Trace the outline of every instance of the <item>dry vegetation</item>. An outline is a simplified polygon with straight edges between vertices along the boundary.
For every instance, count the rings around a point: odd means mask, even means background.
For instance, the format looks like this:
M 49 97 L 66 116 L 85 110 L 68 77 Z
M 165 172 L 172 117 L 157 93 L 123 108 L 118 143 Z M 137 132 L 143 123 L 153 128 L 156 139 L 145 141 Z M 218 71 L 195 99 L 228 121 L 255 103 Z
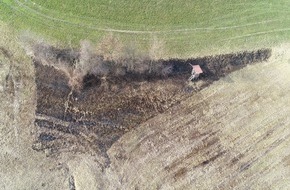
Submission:
M 0 189 L 7 190 L 39 189 L 43 190 L 60 189 L 78 190 L 111 189 L 147 189 L 250 190 L 290 189 L 290 44 L 276 45 L 290 41 L 289 23 L 290 11 L 290 0 L 267 0 L 213 1 L 209 0 L 153 1 L 115 1 L 69 0 L 65 3 L 58 0 L 2 0 L 0 4 L 0 18 L 13 26 L 13 30 L 0 20 Z M 199 64 L 205 72 L 196 83 L 186 83 L 188 74 L 177 71 L 181 64 L 186 72 L 188 63 Z M 15 30 L 19 32 L 27 29 L 63 44 L 70 44 L 74 48 L 62 49 L 28 32 L 20 36 L 20 43 Z M 258 51 L 232 53 L 254 48 Z M 176 57 L 188 59 L 160 60 Z M 258 50 L 265 46 L 273 49 Z
M 83 78 L 87 75 L 92 75 L 104 78 L 108 76 L 123 76 L 129 73 L 132 74 L 138 74 L 158 76 L 168 76 L 173 71 L 171 66 L 162 65 L 160 62 L 155 62 L 161 55 L 157 52 L 161 53 L 162 44 L 156 39 L 153 40 L 149 53 L 142 53 L 132 44 L 125 46 L 117 38 L 110 34 L 102 39 L 100 43 L 96 46 L 86 40 L 80 41 L 80 50 L 68 49 L 64 50 L 55 48 L 40 40 L 34 40 L 27 34 L 22 36 L 22 43 L 28 55 L 32 56 L 34 60 L 45 65 L 51 66 L 58 70 L 62 71 L 69 79 L 69 84 L 73 89 L 78 90 L 82 88 Z
M 187 98 L 179 99 L 179 103 L 160 114 L 143 123 L 137 128 L 128 132 L 118 140 L 106 151 L 107 160 L 103 160 L 87 151 L 81 153 L 65 152 L 55 157 L 47 157 L 43 154 L 32 150 L 31 146 L 38 132 L 47 142 L 49 137 L 42 135 L 41 130 L 34 127 L 36 100 L 35 75 L 31 61 L 18 49 L 20 56 L 12 50 L 16 47 L 0 48 L 0 74 L 1 122 L 0 126 L 1 138 L 1 150 L 0 159 L 1 163 L 0 182 L 1 189 L 106 189 L 285 189 L 289 189 L 290 163 L 289 147 L 290 125 L 289 115 L 290 85 L 289 45 L 274 48 L 272 57 L 267 63 L 252 65 L 231 74 Z M 74 76 L 74 72 L 80 73 L 81 77 L 89 72 L 93 72 L 100 77 L 115 75 L 115 71 L 111 70 L 105 72 L 98 68 L 97 63 L 122 64 L 99 55 L 94 47 L 86 41 L 82 42 L 82 50 L 61 50 L 48 45 L 40 41 L 40 43 L 34 43 L 26 49 L 37 60 L 42 61 L 42 67 L 56 69 L 68 78 Z M 91 142 L 96 137 L 86 132 L 92 129 L 82 128 L 79 132 L 83 144 Z M 160 88 L 158 93 L 166 97 L 167 90 L 170 79 L 166 82 L 159 81 Z M 132 85 L 132 96 L 139 95 L 136 86 Z M 148 96 L 150 103 L 163 102 L 156 97 L 152 99 Z M 126 65 L 126 72 L 140 72 Z M 10 39 L 4 39 L 1 45 L 10 44 Z M 83 67 L 82 62 L 87 64 L 91 62 L 93 66 Z M 66 133 L 67 145 L 72 142 Z M 163 100 L 169 103 L 175 96 Z M 101 167 L 102 163 L 108 161 L 106 167 Z M 218 65 L 213 65 L 212 70 L 216 70 Z M 148 88 L 148 93 L 157 89 Z M 110 94 L 111 100 L 115 98 L 114 94 Z M 222 62 L 228 62 L 231 56 Z M 138 104 L 143 105 L 143 102 L 138 100 Z M 34 52 L 38 52 L 40 56 L 36 56 Z M 247 54 L 241 54 L 248 59 Z M 162 94 L 162 87 L 166 92 Z M 62 98 L 59 105 L 63 105 Z M 154 106 L 148 108 L 155 110 Z M 92 71 L 95 66 L 97 71 Z M 96 93 L 91 96 L 96 98 Z M 46 156 L 51 153 L 46 151 Z M 144 84 L 138 87 L 144 88 Z M 46 99 L 42 98 L 44 104 Z
M 35 154 L 36 152 L 30 148 L 34 138 L 35 127 L 34 125 L 36 101 L 35 74 L 33 65 L 30 59 L 26 56 L 24 51 L 20 48 L 17 40 L 15 40 L 13 30 L 0 21 L 0 30 L 1 34 L 0 39 L 0 116 L 1 119 L 0 124 L 0 145 L 1 149 L 0 154 L 0 190 L 45 189 L 66 189 L 67 185 L 67 169 L 57 169 L 57 161 L 46 158 L 44 154 Z
M 40 151 L 48 150 L 53 155 L 64 151 L 89 152 L 100 154 L 107 159 L 106 152 L 114 142 L 125 133 L 135 128 L 143 122 L 165 111 L 190 96 L 191 92 L 200 90 L 210 85 L 214 81 L 219 79 L 234 71 L 241 69 L 247 65 L 265 61 L 271 56 L 271 50 L 265 49 L 249 52 L 244 52 L 184 60 L 180 59 L 158 60 L 158 52 L 162 53 L 162 43 L 155 38 L 150 47 L 153 51 L 146 54 L 141 54 L 134 45 L 123 46 L 118 39 L 110 34 L 101 41 L 96 47 L 88 41 L 81 41 L 79 50 L 73 49 L 61 49 L 48 45 L 42 41 L 23 36 L 23 45 L 34 60 L 36 74 L 37 94 L 36 125 L 40 129 L 33 149 Z M 187 85 L 191 70 L 190 64 L 199 64 L 204 72 L 199 81 L 195 83 Z
M 74 180 L 76 189 L 226 189 L 289 189 L 289 178 L 290 174 L 289 163 L 289 116 L 290 112 L 288 107 L 289 101 L 289 56 L 288 45 L 274 49 L 272 57 L 266 63 L 251 65 L 246 68 L 233 73 L 185 99 L 181 99 L 180 103 L 160 114 L 143 123 L 137 128 L 128 132 L 112 145 L 107 152 L 107 167 L 100 167 L 102 161 L 98 156 L 88 157 L 87 152 L 74 159 L 67 162 Z M 84 129 L 81 134 L 91 141 L 93 138 L 87 134 Z
M 113 189 L 117 187 L 125 189 L 236 189 L 289 189 L 289 178 L 290 174 L 289 159 L 290 114 L 289 105 L 290 84 L 289 45 L 274 48 L 272 57 L 267 63 L 253 65 L 229 75 L 205 89 L 193 95 L 168 111 L 144 123 L 137 129 L 124 135 L 121 139 L 112 146 L 108 152 L 112 163 L 106 172 L 106 177 L 103 178 L 103 188 Z

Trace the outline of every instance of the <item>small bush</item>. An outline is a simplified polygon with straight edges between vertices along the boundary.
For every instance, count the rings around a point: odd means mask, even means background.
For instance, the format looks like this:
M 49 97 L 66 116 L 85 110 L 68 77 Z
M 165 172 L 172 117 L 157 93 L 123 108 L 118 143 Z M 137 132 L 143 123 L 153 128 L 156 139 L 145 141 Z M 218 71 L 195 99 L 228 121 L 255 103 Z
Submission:
M 167 76 L 171 74 L 173 70 L 173 66 L 171 65 L 164 65 L 162 69 L 161 70 L 161 75 L 163 76 Z
M 105 61 L 116 61 L 121 59 L 122 55 L 123 45 L 118 37 L 115 36 L 111 33 L 107 34 L 109 35 L 104 36 L 97 46 L 97 51 L 95 52 L 99 55 L 102 55 Z

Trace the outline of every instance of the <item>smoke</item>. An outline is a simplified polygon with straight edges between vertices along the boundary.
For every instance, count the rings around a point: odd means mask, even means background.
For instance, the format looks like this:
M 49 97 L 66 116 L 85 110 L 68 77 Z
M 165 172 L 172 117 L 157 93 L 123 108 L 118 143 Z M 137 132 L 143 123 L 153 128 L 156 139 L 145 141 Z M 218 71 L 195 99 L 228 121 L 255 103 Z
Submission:
M 90 41 L 86 40 L 80 42 L 80 49 L 60 49 L 52 46 L 46 43 L 42 40 L 36 40 L 30 37 L 28 33 L 21 37 L 23 46 L 28 55 L 32 56 L 34 60 L 42 64 L 50 66 L 63 72 L 68 77 L 70 86 L 74 89 L 81 89 L 83 80 L 86 75 L 93 75 L 97 77 L 114 77 L 130 75 L 134 74 L 134 75 L 158 77 L 166 77 L 172 73 L 172 65 L 163 65 L 162 62 L 154 60 L 150 57 L 149 53 L 140 53 L 133 44 L 125 46 L 119 43 L 119 41 L 110 36 L 106 38 L 101 43 L 96 46 L 93 45 Z M 103 48 L 100 52 L 100 47 Z M 156 50 L 156 45 L 154 47 Z

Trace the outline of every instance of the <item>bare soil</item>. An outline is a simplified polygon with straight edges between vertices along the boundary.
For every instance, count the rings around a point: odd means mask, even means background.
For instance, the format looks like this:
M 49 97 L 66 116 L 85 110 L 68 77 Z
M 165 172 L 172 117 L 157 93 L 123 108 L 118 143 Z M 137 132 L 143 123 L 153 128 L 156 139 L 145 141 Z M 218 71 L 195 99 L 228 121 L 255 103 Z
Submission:
M 101 155 L 107 159 L 103 166 L 107 166 L 111 163 L 106 152 L 112 145 L 116 141 L 123 135 L 129 131 L 136 129 L 140 124 L 157 115 L 164 112 L 173 106 L 190 97 L 194 93 L 203 89 L 216 81 L 232 72 L 240 69 L 249 64 L 259 63 L 267 60 L 271 55 L 271 50 L 265 49 L 256 51 L 205 57 L 185 60 L 175 59 L 157 61 L 173 67 L 173 71 L 168 77 L 163 77 L 146 74 L 140 75 L 133 73 L 128 73 L 124 76 L 110 76 L 103 78 L 92 75 L 85 76 L 83 80 L 83 89 L 80 91 L 73 91 L 68 84 L 68 78 L 60 71 L 35 61 L 37 92 L 37 101 L 36 118 L 35 123 L 38 128 L 36 140 L 33 145 L 33 149 L 40 151 L 45 151 L 49 156 L 57 155 L 62 152 L 70 151 L 75 152 L 83 152 Z M 187 82 L 191 72 L 191 66 L 189 64 L 199 64 L 204 72 L 197 81 L 191 82 Z M 183 175 L 186 170 L 181 170 L 176 174 L 176 178 Z M 61 51 L 63 56 L 66 57 L 65 51 Z M 205 166 L 211 160 L 204 162 Z

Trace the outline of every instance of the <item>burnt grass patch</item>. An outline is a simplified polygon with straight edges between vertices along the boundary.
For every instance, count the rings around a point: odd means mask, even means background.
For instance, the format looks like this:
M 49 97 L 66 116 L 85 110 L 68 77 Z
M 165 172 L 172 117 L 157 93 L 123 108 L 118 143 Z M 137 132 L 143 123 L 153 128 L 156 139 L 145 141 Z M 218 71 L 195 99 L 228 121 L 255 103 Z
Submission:
M 215 81 L 234 71 L 242 68 L 249 64 L 259 63 L 267 60 L 271 55 L 271 49 L 262 49 L 257 51 L 237 53 L 183 60 L 184 59 L 159 60 L 158 62 L 172 67 L 172 72 L 167 76 L 144 74 L 140 74 L 129 72 L 122 76 L 107 76 L 106 78 L 93 75 L 86 75 L 83 79 L 83 88 L 79 91 L 73 91 L 69 85 L 67 76 L 60 71 L 51 66 L 43 65 L 39 61 L 35 61 L 37 92 L 37 101 L 36 118 L 35 123 L 38 129 L 38 135 L 33 146 L 34 149 L 41 151 L 49 149 L 50 155 L 56 155 L 62 151 L 81 152 L 88 152 L 106 157 L 106 152 L 110 146 L 124 134 L 133 129 L 150 118 L 162 113 L 174 105 L 189 97 L 193 93 L 206 87 Z M 199 64 L 204 72 L 197 81 L 192 82 L 202 84 L 190 92 L 187 90 L 190 82 L 188 80 L 191 74 L 191 68 L 190 64 Z M 66 59 L 70 60 L 70 58 L 64 55 Z

